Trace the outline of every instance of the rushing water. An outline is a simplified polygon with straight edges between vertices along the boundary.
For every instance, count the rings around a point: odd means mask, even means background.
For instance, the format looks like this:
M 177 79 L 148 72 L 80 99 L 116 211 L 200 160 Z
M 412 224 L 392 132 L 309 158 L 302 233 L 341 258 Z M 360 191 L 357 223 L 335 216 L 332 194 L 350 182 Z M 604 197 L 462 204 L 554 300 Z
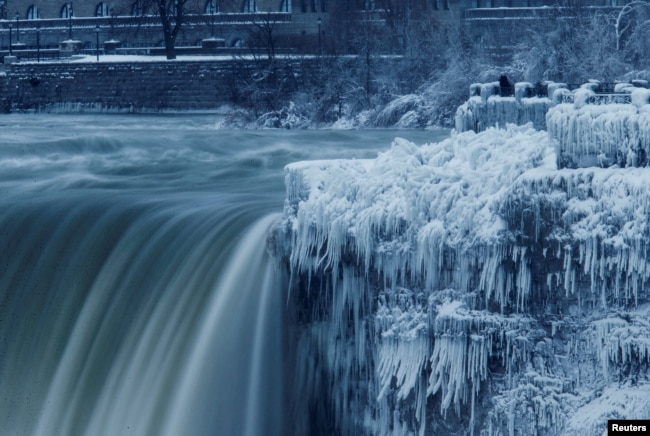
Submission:
M 213 116 L 13 115 L 0 117 L 0 434 L 7 435 L 278 435 L 283 434 L 283 400 L 292 393 L 283 391 L 283 284 L 265 250 L 265 235 L 281 212 L 284 197 L 283 166 L 291 160 L 374 157 L 396 134 L 420 143 L 440 138 L 445 132 L 345 131 L 217 131 Z

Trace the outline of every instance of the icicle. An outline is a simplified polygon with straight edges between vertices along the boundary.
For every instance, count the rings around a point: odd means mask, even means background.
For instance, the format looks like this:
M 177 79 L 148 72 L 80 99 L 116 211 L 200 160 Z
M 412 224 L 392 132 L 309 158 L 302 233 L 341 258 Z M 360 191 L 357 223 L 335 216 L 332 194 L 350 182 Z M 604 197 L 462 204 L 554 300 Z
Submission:
M 334 418 L 338 425 L 359 425 L 375 434 L 426 433 L 426 404 L 435 401 L 442 415 L 470 406 L 472 427 L 485 415 L 475 413 L 480 386 L 488 380 L 488 362 L 493 358 L 505 368 L 501 387 L 531 409 L 523 412 L 510 400 L 495 397 L 503 414 L 500 425 L 514 434 L 523 418 L 537 421 L 545 429 L 562 421 L 559 377 L 543 365 L 553 365 L 535 354 L 538 339 L 531 332 L 533 321 L 514 315 L 539 304 L 532 296 L 548 303 L 550 324 L 543 325 L 558 342 L 574 334 L 569 353 L 590 355 L 604 374 L 639 357 L 646 360 L 650 349 L 642 338 L 646 328 L 634 321 L 627 326 L 605 322 L 607 327 L 586 328 L 603 354 L 596 356 L 566 317 L 597 308 L 628 306 L 647 301 L 650 276 L 647 241 L 650 235 L 650 168 L 585 168 L 557 170 L 554 158 L 577 165 L 592 160 L 604 167 L 618 151 L 615 138 L 631 151 L 621 159 L 640 163 L 639 143 L 650 153 L 650 114 L 638 109 L 637 124 L 625 120 L 623 113 L 607 115 L 605 110 L 583 109 L 578 117 L 572 105 L 557 104 L 549 114 L 549 135 L 522 126 L 458 134 L 441 143 L 419 146 L 397 139 L 390 150 L 369 161 L 333 161 L 290 164 L 286 170 L 288 191 L 285 212 L 286 263 L 296 286 L 314 287 L 305 302 L 313 318 L 304 342 L 318 357 L 299 356 L 313 375 L 302 374 L 304 384 L 317 391 L 318 378 L 331 378 Z M 485 122 L 487 107 L 496 125 L 513 116 L 512 103 L 499 97 L 487 97 L 467 110 Z M 351 382 L 363 379 L 363 394 L 349 388 Z M 593 375 L 578 373 L 580 381 Z M 527 384 L 517 391 L 522 376 Z M 552 142 L 557 156 L 547 146 Z
M 460 106 L 457 110 L 455 118 L 456 131 L 461 132 L 472 130 L 479 132 L 483 131 L 490 127 L 502 128 L 509 124 L 524 125 L 531 122 L 535 129 L 546 130 L 546 113 L 551 105 L 551 100 L 546 97 L 526 97 L 528 90 L 532 88 L 532 83 L 515 83 L 515 96 L 502 97 L 498 95 L 499 81 L 482 84 L 471 84 L 470 89 L 470 97 L 467 102 Z
M 601 365 L 603 376 L 607 378 L 614 376 L 619 377 L 619 384 L 621 375 L 614 372 L 612 368 L 621 367 L 628 364 L 643 364 L 647 365 L 650 361 L 650 326 L 647 321 L 647 312 L 637 313 L 632 312 L 629 321 L 618 317 L 600 319 L 591 323 L 595 330 L 594 345 L 598 351 L 598 355 Z
M 504 317 L 500 315 L 468 310 L 460 301 L 452 301 L 438 306 L 434 324 L 435 340 L 430 360 L 431 368 L 428 391 L 429 395 L 441 394 L 441 412 L 444 416 L 453 403 L 455 412 L 459 415 L 461 405 L 465 404 L 479 392 L 481 382 L 487 378 L 488 359 L 492 354 L 496 336 L 506 328 L 517 329 L 527 324 L 528 320 L 518 317 Z M 510 355 L 514 350 L 509 344 L 505 344 L 510 351 L 506 354 Z M 508 360 L 518 359 L 509 355 Z

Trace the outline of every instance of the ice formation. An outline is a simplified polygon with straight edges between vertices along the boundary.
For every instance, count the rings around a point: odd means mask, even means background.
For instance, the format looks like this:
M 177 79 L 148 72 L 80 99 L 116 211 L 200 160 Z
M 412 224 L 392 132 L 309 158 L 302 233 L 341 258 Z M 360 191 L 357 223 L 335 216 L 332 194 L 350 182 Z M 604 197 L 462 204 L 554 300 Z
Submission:
M 641 117 L 648 97 L 632 93 L 632 105 L 608 105 L 611 115 L 597 106 L 557 104 L 548 114 L 551 134 L 528 125 L 456 133 L 441 143 L 418 146 L 399 138 L 377 159 L 300 162 L 285 167 L 287 194 L 284 223 L 275 231 L 275 250 L 292 276 L 290 300 L 299 327 L 295 385 L 305 400 L 295 406 L 300 429 L 347 434 L 547 434 L 602 434 L 608 418 L 644 418 L 650 374 L 649 282 L 650 278 L 650 168 L 597 167 L 558 169 L 559 155 L 565 153 L 579 162 L 589 162 L 592 148 L 577 142 L 569 152 L 556 145 L 558 128 L 575 138 L 598 131 L 588 125 L 602 113 L 602 133 L 618 147 L 641 136 Z M 598 404 L 601 421 L 584 426 L 585 407 Z M 618 396 L 631 402 L 626 410 L 616 406 Z M 553 91 L 558 98 L 568 95 L 560 88 Z M 582 116 L 590 120 L 582 125 L 574 120 Z M 616 391 L 611 402 L 603 393 Z M 516 99 L 526 87 L 515 87 Z M 579 101 L 581 91 L 570 95 Z
M 456 131 L 461 132 L 471 130 L 479 133 L 490 127 L 502 127 L 509 123 L 520 125 L 531 123 L 537 130 L 548 130 L 552 144 L 556 148 L 557 164 L 560 168 L 627 166 L 647 166 L 650 147 L 650 93 L 646 83 L 618 83 L 607 87 L 609 92 L 601 92 L 606 86 L 597 81 L 590 81 L 571 91 L 564 83 L 545 82 L 534 86 L 526 81 L 514 85 L 514 97 L 505 92 L 498 82 L 471 85 L 469 100 L 459 107 L 456 114 Z
M 548 131 L 556 150 L 559 167 L 589 167 L 593 166 L 608 167 L 616 164 L 621 167 L 630 166 L 647 166 L 650 149 L 650 108 L 647 104 L 650 90 L 644 89 L 636 89 L 631 94 L 631 101 L 635 104 L 586 104 L 585 100 L 596 96 L 591 90 L 582 90 L 576 92 L 574 104 L 559 104 L 548 111 Z
M 467 102 L 460 106 L 456 113 L 455 128 L 460 132 L 471 130 L 478 132 L 483 131 L 490 127 L 503 127 L 507 124 L 517 124 L 522 125 L 530 122 L 537 130 L 544 130 L 546 126 L 546 113 L 551 105 L 551 101 L 543 90 L 548 90 L 548 95 L 552 97 L 552 93 L 555 88 L 553 83 L 545 83 L 538 93 L 533 85 L 527 82 L 521 82 L 514 85 L 514 96 L 499 96 L 499 82 L 484 84 L 474 84 L 470 86 L 470 97 Z

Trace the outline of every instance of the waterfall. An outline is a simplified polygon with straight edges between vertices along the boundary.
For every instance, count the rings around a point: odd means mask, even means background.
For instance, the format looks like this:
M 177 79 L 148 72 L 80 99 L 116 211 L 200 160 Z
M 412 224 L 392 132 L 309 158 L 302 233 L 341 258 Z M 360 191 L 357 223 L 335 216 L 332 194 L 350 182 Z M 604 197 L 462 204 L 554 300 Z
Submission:
M 122 196 L 100 197 L 19 200 L 0 213 L 1 310 L 0 333 L 3 339 L 0 363 L 0 421 L 2 434 L 51 435 L 182 434 L 201 435 L 234 434 L 278 434 L 281 430 L 282 365 L 281 360 L 282 294 L 275 269 L 265 250 L 266 233 L 278 216 L 269 215 L 248 227 L 241 223 L 252 219 L 232 205 L 215 212 L 215 205 L 208 202 L 130 198 Z
M 174 411 L 165 427 L 164 435 L 193 434 L 204 434 L 203 429 L 212 429 L 212 434 L 253 436 L 258 435 L 280 435 L 282 410 L 282 344 L 280 319 L 277 315 L 282 312 L 281 295 L 278 290 L 274 268 L 264 250 L 264 240 L 272 224 L 279 219 L 280 214 L 261 219 L 241 240 L 217 286 L 219 290 L 208 304 L 208 314 L 202 322 L 199 334 L 194 343 L 184 372 L 179 394 L 174 396 Z M 215 396 L 215 388 L 220 392 Z

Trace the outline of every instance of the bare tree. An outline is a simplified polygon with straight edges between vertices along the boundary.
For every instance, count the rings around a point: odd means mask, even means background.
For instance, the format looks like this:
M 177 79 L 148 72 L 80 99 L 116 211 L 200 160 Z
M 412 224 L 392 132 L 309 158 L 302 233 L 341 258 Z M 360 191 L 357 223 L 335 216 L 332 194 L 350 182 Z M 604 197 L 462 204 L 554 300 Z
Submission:
M 166 59 L 176 59 L 176 54 L 175 43 L 183 22 L 184 17 L 186 13 L 185 7 L 188 0 L 155 0 L 163 30 Z
M 253 48 L 261 48 L 265 50 L 268 60 L 273 60 L 275 56 L 276 41 L 274 32 L 276 24 L 276 17 L 271 13 L 268 12 L 264 14 L 256 14 L 253 23 L 254 26 L 250 32 L 250 41 Z
M 638 13 L 640 8 L 646 8 L 650 7 L 650 3 L 643 0 L 635 0 L 624 5 L 616 15 L 614 22 L 616 41 L 616 49 L 618 52 L 621 48 L 622 37 L 628 30 L 636 24 L 639 25 L 638 21 L 633 20 L 630 16 L 634 13 Z

